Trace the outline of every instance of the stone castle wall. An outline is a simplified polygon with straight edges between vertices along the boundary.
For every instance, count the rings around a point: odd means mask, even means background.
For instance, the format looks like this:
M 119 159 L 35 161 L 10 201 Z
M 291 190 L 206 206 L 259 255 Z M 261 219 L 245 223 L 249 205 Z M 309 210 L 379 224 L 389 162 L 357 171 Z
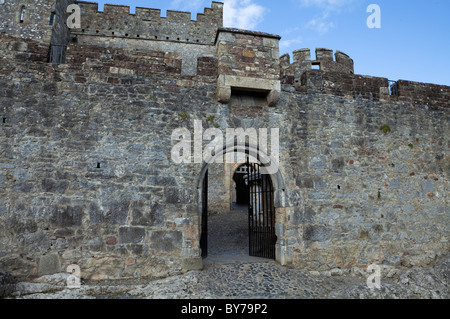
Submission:
M 421 256 L 422 266 L 431 263 L 435 257 L 448 251 L 449 96 L 450 87 L 404 81 L 398 81 L 398 96 L 389 95 L 388 79 L 353 74 L 353 60 L 338 52 L 334 63 L 330 59 L 330 50 L 317 57 L 327 60 L 318 71 L 301 67 L 312 61 L 299 59 L 300 51 L 292 64 L 276 55 L 279 38 L 266 34 L 221 28 L 211 45 L 108 37 L 73 33 L 78 40 L 68 44 L 65 65 L 48 64 L 48 42 L 3 33 L 0 44 L 0 233 L 0 267 L 22 277 L 31 277 L 62 271 L 71 263 L 79 264 L 83 278 L 104 279 L 163 276 L 201 267 L 200 233 L 201 229 L 201 164 L 176 164 L 171 160 L 172 131 L 183 126 L 193 133 L 195 120 L 202 121 L 203 129 L 216 128 L 225 133 L 226 128 L 280 128 L 280 171 L 276 199 L 277 260 L 284 265 L 320 270 L 366 266 L 373 262 L 404 266 L 419 265 L 413 257 Z M 192 55 L 182 55 L 182 45 L 200 48 Z M 219 191 L 219 207 L 229 205 L 229 198 Z M 214 174 L 220 177 L 220 165 L 214 164 Z M 229 63 L 237 63 L 237 68 L 229 68 Z M 261 72 L 268 76 L 257 81 Z M 212 11 L 220 5 L 213 3 Z
M 24 39 L 30 39 L 41 42 L 49 42 L 52 34 L 52 25 L 49 25 L 51 13 L 55 11 L 55 0 L 39 0 L 30 2 L 25 0 L 11 0 L 9 1 L 5 1 L 0 7 L 2 19 L 0 21 L 0 34 L 9 36 L 13 36 Z M 19 22 L 21 18 L 22 6 L 25 10 L 25 14 L 23 22 Z

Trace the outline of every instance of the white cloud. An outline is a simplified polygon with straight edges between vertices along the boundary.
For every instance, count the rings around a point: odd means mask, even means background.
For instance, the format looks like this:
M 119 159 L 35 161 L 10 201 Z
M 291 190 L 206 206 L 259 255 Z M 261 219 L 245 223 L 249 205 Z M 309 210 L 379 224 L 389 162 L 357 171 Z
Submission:
M 263 18 L 268 9 L 253 2 L 253 0 L 224 0 L 224 27 L 232 27 L 242 29 L 255 29 L 257 25 L 263 21 Z
M 295 45 L 298 45 L 302 43 L 303 41 L 302 37 L 298 37 L 290 39 L 282 39 L 279 44 L 280 50 L 285 50 Z
M 322 12 L 322 16 L 317 16 L 309 21 L 306 25 L 307 28 L 314 30 L 320 34 L 325 34 L 336 26 L 334 22 L 330 21 L 330 16 L 342 13 L 341 12 L 355 9 L 357 4 L 361 3 L 364 0 L 294 0 L 301 5 L 299 6 L 308 7 L 314 7 L 318 9 Z
M 286 29 L 281 32 L 283 35 L 287 35 L 292 33 L 300 31 L 302 29 L 298 26 L 294 26 L 296 27 L 291 27 Z
M 360 1 L 358 0 L 297 0 L 300 4 L 302 6 L 309 7 L 313 7 L 311 6 L 322 8 L 331 11 L 350 6 L 356 2 Z
M 175 10 L 179 10 L 191 12 L 202 12 L 203 7 L 207 7 L 211 6 L 209 1 L 201 0 L 188 0 L 190 1 L 182 0 L 173 0 L 171 3 L 170 8 L 175 8 Z
M 323 34 L 327 32 L 331 29 L 335 27 L 335 23 L 328 21 L 327 22 L 328 16 L 326 12 L 323 16 L 315 18 L 311 20 L 307 23 L 306 27 L 312 29 L 316 31 L 320 34 Z
M 252 30 L 256 28 L 257 25 L 263 21 L 264 16 L 268 11 L 268 9 L 258 4 L 253 0 L 221 0 L 224 4 L 224 27 L 232 27 L 242 29 L 248 29 Z M 211 0 L 172 0 L 171 4 L 171 8 L 191 12 L 202 12 L 202 9 L 211 5 Z

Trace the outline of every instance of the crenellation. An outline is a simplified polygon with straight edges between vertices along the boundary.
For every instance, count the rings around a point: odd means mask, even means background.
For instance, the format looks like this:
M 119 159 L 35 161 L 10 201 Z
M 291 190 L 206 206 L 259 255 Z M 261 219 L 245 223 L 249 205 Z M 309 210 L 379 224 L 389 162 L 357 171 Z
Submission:
M 167 20 L 172 20 L 177 22 L 178 23 L 190 22 L 191 20 L 191 13 L 189 12 L 180 11 L 168 10 L 167 13 Z
M 293 55 L 294 63 L 308 62 L 311 61 L 311 53 L 310 49 L 306 48 L 302 49 L 300 49 L 293 52 Z
M 148 8 L 136 7 L 135 14 L 139 19 L 146 20 L 156 20 L 160 19 L 161 15 L 161 10 L 159 9 Z
M 177 41 L 211 45 L 214 41 L 217 29 L 222 26 L 222 21 L 223 7 L 217 3 L 213 3 L 212 8 L 205 8 L 205 13 L 200 16 L 201 18 L 196 21 L 191 20 L 191 12 L 168 10 L 166 17 L 161 17 L 161 10 L 157 9 L 143 8 L 136 8 L 136 14 L 131 14 L 128 6 L 122 6 L 105 4 L 104 12 L 98 12 L 98 4 L 80 2 L 79 4 L 82 9 L 82 15 L 86 17 L 82 21 L 82 27 L 78 30 L 74 30 L 74 33 L 82 33 L 85 35 L 108 37 L 112 36 L 117 37 L 131 37 L 156 40 L 161 41 Z
M 125 5 L 119 5 L 105 4 L 104 6 L 104 10 L 102 14 L 103 15 L 127 15 L 131 14 L 130 11 L 130 7 Z
M 319 61 L 333 60 L 333 50 L 325 48 L 316 48 L 315 52 L 316 56 L 316 60 Z
M 90 16 L 98 13 L 98 3 L 94 2 L 86 2 L 82 1 L 84 2 L 76 2 L 76 4 L 80 5 L 81 10 L 82 14 L 87 15 L 85 16 Z
M 346 54 L 340 51 L 336 51 L 335 56 L 335 58 L 337 65 L 341 65 L 342 67 L 341 73 L 342 72 L 347 72 L 354 73 L 354 63 L 352 59 Z

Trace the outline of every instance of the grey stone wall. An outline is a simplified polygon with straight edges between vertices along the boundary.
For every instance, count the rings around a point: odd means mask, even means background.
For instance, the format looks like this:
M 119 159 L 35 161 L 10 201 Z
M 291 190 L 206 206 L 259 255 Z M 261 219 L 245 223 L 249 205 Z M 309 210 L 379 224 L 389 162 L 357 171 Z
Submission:
M 221 61 L 214 55 L 215 45 L 185 44 L 157 44 L 144 40 L 80 36 L 80 43 L 70 42 L 65 65 L 47 64 L 44 38 L 32 33 L 23 38 L 12 31 L 1 40 L 0 90 L 0 268 L 20 277 L 32 277 L 64 270 L 71 263 L 79 264 L 83 278 L 102 279 L 163 276 L 201 267 L 200 237 L 201 227 L 201 163 L 174 164 L 171 157 L 173 130 L 184 127 L 194 134 L 194 120 L 201 121 L 203 128 L 216 128 L 225 133 L 227 128 L 280 128 L 280 172 L 274 178 L 276 205 L 277 260 L 284 265 L 320 270 L 366 266 L 373 262 L 395 265 L 411 265 L 411 260 L 432 263 L 435 257 L 448 252 L 448 222 L 449 126 L 448 87 L 400 81 L 398 98 L 383 94 L 387 79 L 366 77 L 334 71 L 314 70 L 304 71 L 298 84 L 285 59 L 271 69 L 270 75 L 280 92 L 271 107 L 259 93 L 234 92 L 228 104 L 217 102 Z M 267 34 L 222 30 L 226 34 L 253 41 L 251 54 L 238 45 L 231 58 L 245 65 L 256 61 L 247 55 L 261 56 Z M 271 37 L 269 52 L 277 52 L 277 38 Z M 239 43 L 231 41 L 222 40 L 222 50 Z M 193 48 L 192 55 L 183 55 L 183 45 Z M 242 103 L 234 103 L 240 93 L 245 97 Z M 238 77 L 245 81 L 251 75 L 244 72 Z M 280 69 L 280 82 L 273 72 Z M 218 189 L 219 198 L 227 192 Z M 220 189 L 221 183 L 211 184 Z
M 0 7 L 1 12 L 0 27 L 0 34 L 9 36 L 13 36 L 24 39 L 31 39 L 42 42 L 50 43 L 52 28 L 50 24 L 49 25 L 51 12 L 55 12 L 55 0 L 38 0 L 34 1 L 18 0 L 6 0 Z M 25 6 L 25 13 L 23 22 L 19 24 L 22 6 Z
M 444 109 L 433 112 L 427 111 L 427 106 L 417 106 L 407 103 L 379 102 L 317 94 L 302 95 L 283 94 L 282 105 L 297 105 L 296 112 L 291 113 L 289 129 L 281 134 L 295 145 L 286 151 L 283 162 L 285 170 L 284 176 L 291 176 L 295 186 L 289 190 L 291 208 L 286 210 L 284 232 L 288 253 L 297 266 L 322 269 L 337 267 L 346 268 L 355 265 L 366 265 L 374 262 L 398 265 L 409 256 L 448 250 L 448 178 L 448 111 Z
M 81 28 L 73 31 L 95 36 L 110 37 L 136 38 L 149 40 L 178 42 L 196 44 L 205 44 L 212 45 L 215 39 L 217 30 L 223 23 L 223 4 L 218 2 L 212 2 L 211 8 L 205 8 L 204 14 L 197 14 L 197 20 L 191 20 L 191 13 L 169 10 L 166 17 L 161 17 L 161 10 L 157 9 L 143 8 L 136 8 L 136 14 L 130 14 L 130 10 L 128 6 L 111 5 L 105 4 L 103 12 L 98 12 L 98 5 L 95 3 L 77 2 L 80 6 L 82 15 Z

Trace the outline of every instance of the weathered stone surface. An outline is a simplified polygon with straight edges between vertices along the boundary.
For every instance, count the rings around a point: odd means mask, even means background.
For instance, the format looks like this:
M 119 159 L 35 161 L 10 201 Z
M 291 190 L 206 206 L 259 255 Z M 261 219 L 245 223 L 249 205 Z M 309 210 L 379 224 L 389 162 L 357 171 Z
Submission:
M 132 227 L 120 227 L 119 230 L 119 244 L 138 243 L 140 243 L 144 241 L 145 237 L 145 230 L 144 228 Z
M 182 240 L 182 233 L 178 231 L 153 231 L 150 238 L 151 245 L 151 249 L 158 252 L 170 253 L 181 248 Z
M 156 204 L 151 205 L 148 212 L 143 212 L 143 207 L 139 209 L 134 208 L 132 212 L 132 226 L 163 226 L 165 213 L 166 212 L 165 207 L 158 203 L 154 203 Z
M 100 206 L 95 203 L 91 203 L 89 207 L 89 212 L 91 223 L 95 225 L 96 224 L 106 223 L 124 225 L 127 219 L 130 202 L 125 200 L 117 201 L 116 199 L 111 201 L 105 202 Z
M 320 242 L 329 240 L 331 237 L 331 230 L 325 226 L 321 226 L 309 225 L 304 227 L 303 234 L 303 240 L 308 241 L 320 241 Z
M 59 227 L 74 227 L 81 226 L 84 213 L 82 207 L 78 206 L 73 207 L 69 206 L 55 206 L 50 209 L 51 211 L 50 221 L 54 226 Z
M 279 36 L 233 29 L 221 29 L 223 5 L 215 2 L 194 22 L 186 13 L 172 12 L 163 20 L 157 10 L 138 9 L 136 15 L 129 15 L 126 7 L 106 6 L 106 13 L 98 12 L 95 4 L 82 3 L 84 15 L 99 25 L 83 26 L 84 30 L 67 30 L 59 16 L 54 27 L 48 26 L 48 13 L 57 8 L 57 17 L 68 0 L 58 2 L 37 0 L 32 3 L 33 20 L 17 23 L 18 0 L 4 2 L 0 11 L 0 193 L 0 266 L 14 275 L 35 277 L 42 271 L 58 272 L 58 257 L 61 265 L 75 262 L 82 266 L 82 273 L 92 279 L 132 278 L 178 273 L 186 268 L 199 266 L 203 174 L 207 168 L 211 174 L 209 188 L 218 196 L 211 196 L 210 212 L 232 207 L 234 185 L 231 164 L 206 165 L 202 159 L 193 164 L 193 151 L 200 146 L 202 151 L 213 141 L 198 136 L 210 129 L 218 130 L 225 140 L 227 129 L 279 129 L 279 171 L 271 179 L 274 190 L 277 259 L 282 264 L 312 270 L 350 269 L 376 262 L 395 266 L 418 267 L 432 264 L 435 256 L 448 252 L 448 206 L 446 194 L 449 172 L 447 150 L 450 87 L 406 81 L 397 82 L 398 96 L 385 94 L 390 90 L 387 79 L 353 74 L 353 60 L 341 52 L 318 48 L 314 62 L 308 49 L 295 51 L 292 64 L 288 55 L 279 58 Z M 182 164 L 172 162 L 173 131 L 183 127 L 188 143 Z M 57 40 L 67 41 L 65 64 L 49 63 L 49 47 Z M 258 134 L 251 142 L 255 148 L 265 140 Z M 202 132 L 194 132 L 193 121 L 202 122 Z M 274 147 L 267 145 L 267 153 L 273 156 Z M 312 71 L 312 65 L 318 63 L 321 69 Z
M 297 225 L 314 223 L 315 219 L 315 213 L 313 209 L 309 207 L 305 207 L 303 211 L 299 209 L 295 209 L 293 217 L 292 224 Z
M 0 269 L 0 298 L 4 298 L 8 296 L 13 293 L 15 289 L 16 281 L 14 277 L 9 273 Z
M 42 275 L 49 275 L 53 274 L 58 273 L 61 271 L 61 261 L 59 255 L 55 254 L 50 254 L 46 255 L 43 255 L 39 260 L 39 274 Z
M 423 252 L 415 253 L 414 255 L 410 254 L 405 254 L 402 259 L 401 262 L 402 265 L 408 267 L 426 267 L 431 265 L 435 262 L 436 256 L 435 252 L 431 251 L 427 251 L 429 252 Z

